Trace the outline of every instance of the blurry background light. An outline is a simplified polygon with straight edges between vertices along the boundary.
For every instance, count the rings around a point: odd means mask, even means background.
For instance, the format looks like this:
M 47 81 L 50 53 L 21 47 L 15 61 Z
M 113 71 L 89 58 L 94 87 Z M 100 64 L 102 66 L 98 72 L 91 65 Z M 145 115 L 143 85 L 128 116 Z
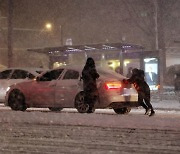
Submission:
M 50 23 L 46 23 L 45 27 L 47 31 L 48 30 L 51 30 L 52 28 L 52 24 Z

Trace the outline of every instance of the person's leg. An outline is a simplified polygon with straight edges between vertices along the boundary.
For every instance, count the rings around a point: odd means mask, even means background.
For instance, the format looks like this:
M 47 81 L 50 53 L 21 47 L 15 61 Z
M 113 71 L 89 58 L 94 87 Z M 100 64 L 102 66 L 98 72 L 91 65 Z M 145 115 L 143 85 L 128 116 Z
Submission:
M 151 110 L 152 110 L 152 106 L 149 101 L 148 99 L 144 99 L 144 101 L 147 107 L 145 114 L 146 115 L 148 115 Z
M 150 117 L 151 116 L 155 114 L 155 113 L 151 103 L 149 102 L 151 101 L 150 90 L 149 86 L 145 81 L 144 84 L 144 89 L 145 97 L 144 98 L 145 102 L 149 109 L 151 109 Z
M 89 92 L 88 99 L 89 108 L 87 112 L 88 113 L 93 113 L 94 109 L 94 97 L 91 92 L 90 94 Z
M 139 92 L 138 95 L 138 101 L 141 106 L 146 110 L 148 109 L 148 106 L 144 103 L 143 99 L 143 95 L 142 92 Z
M 149 116 L 151 116 L 155 114 L 155 112 L 153 108 L 151 103 L 150 102 L 150 96 L 151 95 L 147 94 L 144 99 L 145 102 L 148 107 L 148 111 L 150 108 L 151 112 Z
M 91 113 L 95 111 L 95 102 L 96 104 L 99 100 L 98 89 L 95 87 L 94 86 L 92 91 L 91 89 L 91 92 L 89 96 L 90 97 L 89 100 L 89 110 Z
M 88 92 L 84 90 L 84 102 L 85 104 L 89 104 L 88 99 L 89 92 L 88 94 Z

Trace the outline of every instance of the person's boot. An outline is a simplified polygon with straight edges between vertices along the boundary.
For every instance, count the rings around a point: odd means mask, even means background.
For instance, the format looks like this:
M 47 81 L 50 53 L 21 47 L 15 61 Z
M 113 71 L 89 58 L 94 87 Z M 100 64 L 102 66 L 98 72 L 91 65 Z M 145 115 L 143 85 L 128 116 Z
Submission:
M 89 107 L 88 111 L 86 112 L 89 113 L 93 113 L 92 107 Z
M 150 111 L 150 108 L 146 108 L 145 115 L 148 115 Z
M 152 108 L 150 115 L 148 116 L 152 116 L 156 113 L 155 112 Z
M 95 108 L 93 104 L 92 103 L 89 107 L 88 111 L 86 112 L 89 113 L 94 113 L 95 112 Z

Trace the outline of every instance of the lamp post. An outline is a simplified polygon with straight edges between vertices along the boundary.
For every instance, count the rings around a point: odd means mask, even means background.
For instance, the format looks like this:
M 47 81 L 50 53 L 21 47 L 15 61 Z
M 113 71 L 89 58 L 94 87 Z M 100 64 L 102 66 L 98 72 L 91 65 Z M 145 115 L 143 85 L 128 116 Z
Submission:
M 60 36 L 61 46 L 63 46 L 63 36 L 62 29 L 62 25 L 60 25 Z
M 37 32 L 41 32 L 46 30 L 47 31 L 51 31 L 52 27 L 52 24 L 48 23 L 44 26 L 46 27 L 42 29 L 44 30 L 37 29 L 23 28 L 17 28 L 13 27 L 12 19 L 13 17 L 13 0 L 9 0 L 8 3 L 8 27 L 2 27 L 3 30 L 8 30 L 8 67 L 12 67 L 13 65 L 13 31 L 26 31 Z
M 13 0 L 9 0 L 8 3 L 8 67 L 12 67 L 13 63 L 13 41 L 12 37 L 13 39 L 12 33 L 13 35 L 12 31 L 13 33 L 13 25 L 12 21 L 13 15 Z
M 62 25 L 59 26 L 60 30 L 60 41 L 62 47 L 63 45 L 63 36 Z M 52 29 L 52 24 L 51 23 L 47 23 L 45 24 L 45 28 L 47 31 L 51 31 Z

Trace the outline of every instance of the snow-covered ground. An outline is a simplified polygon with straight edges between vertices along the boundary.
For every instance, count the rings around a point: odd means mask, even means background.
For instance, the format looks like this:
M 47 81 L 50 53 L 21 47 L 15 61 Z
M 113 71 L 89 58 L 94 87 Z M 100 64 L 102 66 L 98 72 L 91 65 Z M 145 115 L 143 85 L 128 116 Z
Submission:
M 180 102 L 177 100 L 164 100 L 160 101 L 152 101 L 152 104 L 155 109 L 159 109 L 170 110 L 179 110 L 180 112 Z
M 132 111 L 127 115 L 118 115 L 111 109 L 106 109 L 96 110 L 95 113 L 89 114 L 82 114 L 77 112 L 76 109 L 64 109 L 60 112 L 52 112 L 47 109 L 43 109 L 31 108 L 24 112 L 18 111 L 13 111 L 8 107 L 0 106 L 0 153 L 5 154 L 33 153 L 38 154 L 70 153 L 81 154 L 79 153 L 90 154 L 117 154 L 121 153 L 130 154 L 132 153 L 137 154 L 141 153 L 166 154 L 178 154 L 180 151 L 180 110 L 174 110 L 174 108 L 179 108 L 179 104 L 174 101 L 170 104 L 165 101 L 162 102 L 156 102 L 152 103 L 155 108 L 156 113 L 155 116 L 151 117 L 144 115 L 144 111 L 141 107 L 132 109 Z M 164 109 L 157 109 L 162 107 L 164 105 Z
M 112 109 L 98 109 L 92 114 L 86 114 L 88 113 L 82 114 L 78 113 L 76 109 L 64 109 L 60 112 L 51 112 L 47 109 L 43 109 L 31 108 L 24 112 L 18 111 L 11 111 L 11 109 L 6 107 L 6 109 L 2 110 L 0 113 L 0 122 L 13 123 L 28 123 L 49 124 L 72 125 L 85 125 L 89 126 L 112 127 L 130 128 L 157 129 L 180 129 L 180 111 L 174 110 L 167 110 L 169 109 L 163 110 L 155 109 L 156 113 L 155 116 L 151 117 L 144 115 L 145 110 L 141 108 L 142 107 L 132 109 L 130 113 L 127 115 L 119 115 L 115 113 Z

